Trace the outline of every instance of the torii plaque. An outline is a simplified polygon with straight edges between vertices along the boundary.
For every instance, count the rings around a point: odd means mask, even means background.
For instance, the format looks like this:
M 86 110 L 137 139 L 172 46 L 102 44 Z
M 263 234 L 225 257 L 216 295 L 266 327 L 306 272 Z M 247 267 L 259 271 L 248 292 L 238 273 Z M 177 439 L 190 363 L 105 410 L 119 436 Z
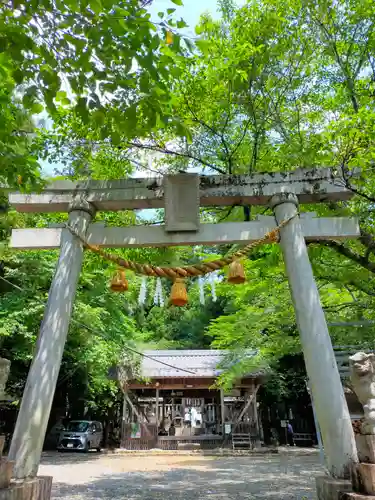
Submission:
M 285 173 L 259 174 L 252 176 L 197 176 L 190 174 L 180 176 L 186 187 L 179 190 L 179 195 L 164 199 L 164 193 L 173 188 L 178 179 L 136 179 L 112 181 L 55 181 L 40 194 L 13 193 L 9 197 L 10 203 L 18 210 L 24 212 L 69 212 L 69 223 L 87 242 L 105 247 L 156 246 L 235 243 L 246 243 L 261 236 L 281 222 L 293 218 L 280 231 L 280 243 L 283 253 L 307 369 L 330 472 L 335 477 L 343 478 L 347 476 L 352 463 L 358 461 L 352 428 L 328 330 L 308 256 L 305 239 L 354 238 L 359 236 L 359 228 L 356 219 L 340 218 L 316 218 L 307 214 L 303 217 L 297 217 L 299 203 L 313 203 L 350 199 L 352 193 L 344 187 L 343 181 L 330 169 L 312 169 Z M 15 461 L 15 477 L 22 478 L 36 475 L 61 362 L 83 257 L 83 244 L 65 227 L 12 230 L 11 247 L 20 249 L 60 248 L 60 256 L 52 283 L 32 365 L 30 369 L 9 453 L 10 459 Z M 97 210 L 115 210 L 153 208 L 166 207 L 166 226 L 151 228 L 147 227 L 107 228 L 97 224 L 90 224 Z M 197 215 L 199 206 L 229 206 L 234 204 L 267 205 L 273 209 L 275 218 L 261 217 L 254 222 L 242 223 L 200 224 Z

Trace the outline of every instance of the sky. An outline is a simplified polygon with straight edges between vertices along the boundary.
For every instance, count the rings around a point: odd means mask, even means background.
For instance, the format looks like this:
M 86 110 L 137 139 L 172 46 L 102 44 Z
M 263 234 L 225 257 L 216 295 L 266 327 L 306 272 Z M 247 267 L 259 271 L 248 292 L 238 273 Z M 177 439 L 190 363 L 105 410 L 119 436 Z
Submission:
M 165 11 L 169 8 L 176 8 L 175 15 L 183 18 L 184 20 L 189 26 L 191 33 L 194 33 L 194 26 L 198 23 L 200 15 L 205 12 L 209 12 L 214 17 L 218 18 L 219 16 L 217 9 L 217 0 L 183 0 L 185 5 L 180 7 L 172 3 L 171 0 L 154 0 L 154 1 L 149 9 L 153 16 L 160 11 Z

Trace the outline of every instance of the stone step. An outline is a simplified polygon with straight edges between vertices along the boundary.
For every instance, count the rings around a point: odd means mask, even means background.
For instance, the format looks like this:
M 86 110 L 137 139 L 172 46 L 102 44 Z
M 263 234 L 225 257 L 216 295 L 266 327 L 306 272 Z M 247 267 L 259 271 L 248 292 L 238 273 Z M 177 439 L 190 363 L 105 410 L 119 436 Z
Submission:
M 351 481 L 332 478 L 332 477 L 327 475 L 325 476 L 320 476 L 316 477 L 316 481 L 317 495 L 318 500 L 337 500 L 341 499 L 342 492 L 352 492 L 352 486 Z
M 178 442 L 178 450 L 195 450 L 200 449 L 201 446 L 200 443 L 184 443 L 180 442 L 179 444 Z
M 369 495 L 375 495 L 375 464 L 369 463 L 360 463 L 356 465 L 356 469 L 357 475 L 352 478 L 357 480 L 357 484 L 353 483 L 354 488 L 353 488 L 356 492 L 360 492 Z
M 351 492 L 344 492 L 340 494 L 339 500 L 375 500 L 375 496 L 362 494 Z

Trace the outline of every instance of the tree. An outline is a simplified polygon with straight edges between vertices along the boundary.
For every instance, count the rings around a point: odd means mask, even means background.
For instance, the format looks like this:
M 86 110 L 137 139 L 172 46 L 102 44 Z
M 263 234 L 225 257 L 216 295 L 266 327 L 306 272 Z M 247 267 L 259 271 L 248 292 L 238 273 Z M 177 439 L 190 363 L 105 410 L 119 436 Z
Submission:
M 67 414 L 80 419 L 87 414 L 105 420 L 121 401 L 119 387 L 108 375 L 113 366 L 126 364 L 134 372 L 142 357 L 136 354 L 146 346 L 203 347 L 208 345 L 209 339 L 204 337 L 204 329 L 210 318 L 219 314 L 221 306 L 208 303 L 207 311 L 197 306 L 198 296 L 197 290 L 193 290 L 191 307 L 185 311 L 181 319 L 181 310 L 155 307 L 153 301 L 153 282 L 149 282 L 148 300 L 144 307 L 138 305 L 138 295 L 141 278 L 128 272 L 129 290 L 126 294 L 117 294 L 110 291 L 109 285 L 115 270 L 114 266 L 87 250 L 76 296 L 73 316 L 57 385 L 51 423 L 59 416 Z M 0 272 L 0 355 L 13 361 L 8 391 L 16 397 L 22 394 L 44 310 L 48 292 L 59 253 L 55 251 L 12 252 L 5 243 L 2 248 Z M 18 215 L 10 210 L 4 217 L 3 236 L 5 240 L 14 226 L 42 227 L 52 222 L 63 222 L 67 215 Z M 127 259 L 164 264 L 174 259 L 189 260 L 191 253 L 181 250 L 179 255 L 173 250 L 146 249 L 132 250 L 119 251 Z M 109 224 L 122 225 L 136 223 L 134 212 L 100 213 L 98 217 Z M 193 321 L 196 325 L 194 332 L 190 325 Z M 167 324 L 167 328 L 160 328 Z
M 55 408 L 77 415 L 88 411 L 102 415 L 109 407 L 113 406 L 118 389 L 115 382 L 108 379 L 108 369 L 123 360 L 128 345 L 135 345 L 137 338 L 137 330 L 136 323 L 128 313 L 121 296 L 111 293 L 108 286 L 113 269 L 108 264 L 100 265 L 96 256 L 87 253 L 77 293 L 73 317 L 59 377 L 56 395 Z M 9 392 L 16 396 L 22 394 L 44 310 L 48 292 L 58 256 L 58 252 L 11 252 L 5 244 L 2 249 L 0 278 L 0 313 L 1 317 L 0 342 L 1 355 L 12 361 Z M 41 216 L 25 216 L 27 225 L 40 227 L 51 221 L 62 220 L 61 216 Z M 10 228 L 15 224 L 19 227 L 20 220 L 11 212 L 3 217 L 8 221 L 3 235 L 8 237 Z M 117 217 L 123 223 L 130 220 L 131 214 L 123 213 Z
M 169 8 L 166 13 L 160 13 L 158 22 L 152 21 L 146 6 L 151 2 L 135 0 L 123 0 L 117 3 L 112 0 L 27 1 L 16 1 L 3 3 L 0 12 L 1 34 L 0 42 L 1 66 L 21 88 L 23 104 L 34 113 L 40 113 L 45 108 L 57 124 L 61 123 L 67 113 L 71 113 L 78 124 L 88 124 L 100 133 L 100 140 L 110 139 L 115 145 L 121 133 L 133 134 L 143 130 L 151 131 L 159 120 L 173 120 L 168 81 L 179 75 L 173 64 L 182 50 L 181 39 L 176 30 L 187 25 L 183 20 L 175 21 L 171 17 L 175 9 Z M 142 117 L 142 129 L 137 129 L 136 123 L 138 116 Z
M 175 169 L 188 165 L 222 173 L 250 173 L 256 171 L 282 170 L 303 167 L 332 165 L 342 174 L 346 186 L 357 194 L 353 203 L 327 207 L 329 213 L 360 215 L 362 235 L 358 242 L 343 245 L 331 241 L 324 244 L 374 274 L 372 218 L 372 208 L 374 187 L 373 170 L 373 104 L 374 68 L 372 53 L 374 46 L 373 5 L 367 2 L 358 6 L 343 0 L 338 10 L 332 1 L 320 4 L 292 1 L 280 5 L 272 1 L 250 2 L 240 9 L 233 11 L 230 2 L 224 2 L 224 9 L 232 13 L 218 23 L 204 16 L 196 31 L 200 36 L 195 57 L 181 63 L 182 79 L 175 92 L 176 107 L 180 121 L 189 127 L 187 140 L 178 139 L 171 130 L 165 129 L 149 137 L 147 141 L 124 141 L 124 148 L 144 148 L 166 154 Z M 362 168 L 362 176 L 358 179 L 353 177 L 353 167 Z
M 271 1 L 249 3 L 225 16 L 223 21 L 215 23 L 211 18 L 203 18 L 196 31 L 202 38 L 194 61 L 190 62 L 177 93 L 180 100 L 180 116 L 190 124 L 191 143 L 173 142 L 174 155 L 164 147 L 164 152 L 176 157 L 171 163 L 179 164 L 180 155 L 192 158 L 195 165 L 222 173 L 251 173 L 255 171 L 291 169 L 301 167 L 333 165 L 342 174 L 347 187 L 357 194 L 352 202 L 314 208 L 321 215 L 359 215 L 363 235 L 357 243 L 311 242 L 310 252 L 328 320 L 365 318 L 371 316 L 374 273 L 372 211 L 373 181 L 372 161 L 373 151 L 372 131 L 367 128 L 367 120 L 372 121 L 373 105 L 372 91 L 373 5 L 356 6 L 342 0 L 339 10 L 329 2 L 323 4 L 292 2 L 281 5 Z M 247 266 L 251 281 L 232 296 L 237 309 L 230 314 L 221 316 L 209 325 L 215 346 L 240 350 L 251 347 L 258 349 L 258 362 L 267 364 L 271 359 L 300 350 L 294 317 L 278 251 L 274 249 L 257 259 L 255 252 Z M 334 342 L 369 342 L 373 339 L 369 329 L 350 331 L 343 328 L 333 331 Z M 247 218 L 256 212 L 246 207 L 240 211 L 231 207 L 229 216 Z M 166 141 L 162 134 L 163 141 L 154 137 L 147 147 L 161 151 Z M 362 176 L 357 182 L 352 175 L 354 166 L 362 166 Z M 237 364 L 232 378 L 241 371 L 241 365 Z M 243 370 L 249 369 L 249 361 L 245 357 Z M 253 270 L 259 271 L 260 277 L 254 279 Z
M 41 183 L 40 176 L 39 165 L 37 159 L 35 139 L 35 127 L 30 113 L 26 111 L 22 105 L 16 97 L 14 86 L 14 82 L 6 74 L 2 73 L 2 77 L 0 85 L 0 145 L 1 149 L 0 160 L 0 182 L 2 186 L 6 185 L 14 187 L 35 187 Z
M 368 1 L 359 5 L 346 1 L 319 3 L 291 0 L 282 4 L 273 0 L 251 1 L 236 9 L 230 1 L 222 0 L 223 19 L 218 22 L 205 15 L 196 30 L 198 39 L 189 57 L 182 57 L 186 50 L 175 36 L 172 46 L 157 33 L 141 42 L 141 54 L 149 54 L 155 36 L 159 37 L 158 48 L 151 53 L 153 67 L 163 76 L 160 85 L 141 60 L 136 71 L 127 70 L 125 82 L 119 79 L 123 64 L 134 52 L 121 56 L 120 43 L 125 42 L 123 32 L 116 34 L 111 7 L 103 2 L 103 13 L 97 14 L 91 1 L 77 15 L 69 2 L 66 7 L 59 4 L 57 47 L 63 48 L 56 67 L 73 80 L 71 105 L 54 80 L 53 107 L 48 98 L 44 74 L 38 73 L 36 98 L 45 101 L 54 119 L 54 131 L 45 131 L 40 138 L 40 145 L 53 159 L 68 154 L 68 173 L 73 176 L 102 178 L 122 176 L 143 164 L 145 152 L 158 153 L 154 167 L 172 171 L 197 167 L 203 171 L 236 174 L 331 165 L 343 175 L 344 182 L 356 195 L 351 202 L 301 207 L 307 211 L 316 210 L 319 215 L 356 215 L 360 217 L 362 236 L 357 242 L 309 242 L 309 251 L 328 322 L 371 319 L 374 311 L 373 201 L 374 193 L 373 152 L 373 6 Z M 125 346 L 124 339 L 140 346 L 213 347 L 231 350 L 236 363 L 220 379 L 228 387 L 234 379 L 252 368 L 273 369 L 290 355 L 299 357 L 301 349 L 281 255 L 277 245 L 257 249 L 244 261 L 249 281 L 241 287 L 230 286 L 223 280 L 218 285 L 218 301 L 200 305 L 196 288 L 190 288 L 191 304 L 184 310 L 154 308 L 151 295 L 143 309 L 138 307 L 135 287 L 127 296 L 127 304 L 109 296 L 103 288 L 112 270 L 94 256 L 88 256 L 78 296 L 77 310 L 87 321 L 110 334 L 111 338 L 103 344 L 75 327 L 64 362 L 65 375 L 77 367 L 74 390 L 83 392 L 81 380 L 92 380 L 95 394 L 89 394 L 88 399 L 93 408 L 111 389 L 104 380 L 105 369 Z M 100 52 L 101 62 L 108 70 L 110 88 L 103 87 L 100 72 L 95 73 L 95 58 L 80 64 L 88 64 L 92 72 L 80 77 L 76 61 L 71 62 L 67 52 L 77 55 L 93 50 L 88 33 L 80 34 L 93 21 L 94 34 L 106 26 L 115 39 L 109 45 L 111 53 Z M 125 257 L 153 263 L 190 263 L 209 255 L 207 248 L 192 252 L 181 249 L 124 250 Z M 213 221 L 253 219 L 260 209 L 243 206 L 226 209 L 209 208 L 202 210 L 202 218 Z M 334 343 L 370 344 L 373 340 L 371 329 L 338 327 L 331 331 Z M 30 302 L 15 302 L 12 317 L 2 308 L 7 327 L 6 342 L 11 342 L 10 331 L 19 311 L 28 312 Z M 125 44 L 136 44 L 140 34 L 135 32 L 135 25 L 148 17 L 138 9 Z M 39 6 L 36 13 L 46 24 L 47 41 L 53 35 L 50 18 Z M 107 214 L 112 223 L 134 223 L 135 219 L 126 214 Z M 111 94 L 109 101 L 96 100 L 97 89 L 93 82 Z M 55 53 L 34 31 L 38 52 L 43 47 L 55 57 Z M 28 10 L 22 6 L 23 21 L 12 20 L 10 25 L 24 26 Z M 35 255 L 25 254 L 27 266 L 38 266 Z M 21 352 L 29 352 L 31 343 L 22 336 L 13 340 L 27 345 Z M 32 331 L 35 336 L 39 312 L 34 311 Z M 359 180 L 352 175 L 355 166 L 363 168 Z M 21 68 L 33 64 L 24 53 Z M 54 253 L 48 253 L 44 266 L 55 259 Z M 77 17 L 77 33 L 69 30 Z M 6 264 L 7 276 L 12 277 L 11 266 Z M 229 249 L 224 246 L 216 251 L 224 254 Z M 95 366 L 94 359 L 100 359 L 100 371 Z M 66 15 L 70 28 L 62 26 Z M 107 310 L 116 318 L 111 322 Z
M 293 0 L 282 5 L 270 0 L 249 3 L 236 10 L 230 2 L 222 1 L 223 19 L 217 23 L 205 15 L 196 30 L 199 37 L 192 57 L 175 59 L 180 79 L 173 82 L 171 92 L 175 121 L 159 124 L 151 133 L 131 136 L 124 130 L 116 142 L 102 142 L 98 130 L 91 122 L 84 124 L 73 114 L 66 114 L 49 138 L 51 148 L 57 145 L 74 151 L 77 157 L 89 157 L 90 170 L 77 175 L 93 175 L 95 158 L 112 150 L 124 168 L 132 161 L 139 161 L 136 151 L 153 151 L 161 154 L 160 162 L 170 170 L 199 166 L 203 171 L 236 174 L 267 170 L 280 170 L 301 167 L 333 165 L 342 173 L 349 188 L 359 192 L 352 202 L 315 207 L 319 215 L 360 215 L 363 234 L 358 243 L 310 242 L 310 252 L 325 306 L 331 319 L 339 314 L 344 318 L 366 316 L 374 291 L 371 276 L 374 270 L 373 251 L 371 190 L 374 182 L 371 169 L 372 147 L 372 133 L 366 124 L 370 124 L 373 103 L 372 94 L 371 49 L 373 41 L 370 4 L 355 7 L 343 0 L 334 22 L 330 22 L 333 5 L 329 2 L 318 6 Z M 224 314 L 209 323 L 208 328 L 218 346 L 229 347 L 262 346 L 264 358 L 283 355 L 279 345 L 280 337 L 287 336 L 288 342 L 284 344 L 288 351 L 298 351 L 299 347 L 295 324 L 280 255 L 276 248 L 254 252 L 247 265 L 250 275 L 262 270 L 260 277 L 236 292 L 224 292 L 226 307 Z M 230 207 L 229 210 L 204 210 L 202 215 L 215 220 L 250 220 L 258 211 L 249 207 Z M 356 162 L 364 167 L 364 178 L 353 184 L 352 168 Z M 349 146 L 359 151 L 343 167 L 342 159 Z M 266 299 L 270 304 L 270 313 L 264 314 Z M 270 335 L 261 334 L 267 323 Z M 181 125 L 176 134 L 176 122 Z

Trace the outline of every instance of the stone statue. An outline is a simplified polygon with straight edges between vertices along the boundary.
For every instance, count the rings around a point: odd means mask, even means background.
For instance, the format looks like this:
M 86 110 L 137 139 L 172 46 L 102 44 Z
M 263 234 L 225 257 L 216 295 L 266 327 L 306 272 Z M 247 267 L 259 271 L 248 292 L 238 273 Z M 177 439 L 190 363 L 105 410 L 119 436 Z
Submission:
M 9 375 L 11 362 L 8 360 L 4 358 L 0 358 L 0 401 L 6 399 L 8 399 L 5 393 L 5 388 Z
M 367 354 L 363 352 L 359 352 L 349 357 L 349 364 L 353 389 L 363 407 L 364 413 L 364 419 L 361 430 L 361 434 L 368 434 L 375 435 L 375 354 Z

